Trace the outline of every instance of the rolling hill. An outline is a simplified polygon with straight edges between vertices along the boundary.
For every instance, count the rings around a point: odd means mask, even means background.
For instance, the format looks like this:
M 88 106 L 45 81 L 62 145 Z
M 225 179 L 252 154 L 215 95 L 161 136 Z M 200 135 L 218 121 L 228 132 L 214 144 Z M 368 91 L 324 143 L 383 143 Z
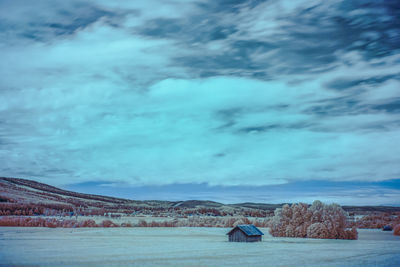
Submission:
M 73 212 L 79 210 L 82 214 L 101 215 L 105 213 L 123 213 L 127 214 L 138 213 L 150 215 L 202 214 L 219 216 L 232 215 L 255 216 L 270 216 L 276 208 L 280 208 L 283 204 L 250 203 L 224 204 L 212 201 L 189 200 L 187 201 L 160 201 L 154 200 L 140 201 L 113 197 L 80 193 L 61 189 L 53 186 L 27 179 L 0 177 L 0 215 L 15 215 L 16 210 L 22 210 L 21 215 L 26 215 L 34 213 L 42 214 L 46 213 L 57 214 L 61 212 Z M 400 211 L 400 207 L 374 206 L 343 206 L 346 211 L 358 214 L 365 214 L 373 212 L 391 212 Z

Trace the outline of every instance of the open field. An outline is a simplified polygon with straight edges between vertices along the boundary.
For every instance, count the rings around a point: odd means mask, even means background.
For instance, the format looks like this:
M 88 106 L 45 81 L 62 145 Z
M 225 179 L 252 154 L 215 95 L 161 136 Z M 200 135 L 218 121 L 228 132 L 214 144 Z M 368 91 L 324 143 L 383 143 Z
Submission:
M 361 229 L 358 240 L 341 240 L 286 238 L 274 238 L 269 235 L 267 229 L 262 229 L 265 234 L 262 243 L 227 243 L 226 228 L 83 228 L 73 229 L 57 228 L 53 229 L 41 228 L 1 227 L 0 232 L 0 257 L 3 265 L 29 265 L 52 266 L 61 265 L 76 266 L 80 265 L 137 266 L 306 266 L 400 266 L 400 237 L 393 236 L 391 232 Z

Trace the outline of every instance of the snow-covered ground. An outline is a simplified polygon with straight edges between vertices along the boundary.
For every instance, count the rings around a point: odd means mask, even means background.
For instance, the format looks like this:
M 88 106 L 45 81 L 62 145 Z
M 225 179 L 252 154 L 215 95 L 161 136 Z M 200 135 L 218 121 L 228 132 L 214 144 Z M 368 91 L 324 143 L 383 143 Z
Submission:
M 391 232 L 383 232 L 379 230 L 359 230 L 359 240 L 332 240 L 289 238 L 274 238 L 269 235 L 267 229 L 262 229 L 265 234 L 263 242 L 255 243 L 227 243 L 226 228 L 78 228 L 74 229 L 58 228 L 30 228 L 0 227 L 0 265 L 26 265 L 57 266 L 61 265 L 74 266 L 78 265 L 137 266 L 392 266 L 400 266 L 400 237 L 393 236 Z

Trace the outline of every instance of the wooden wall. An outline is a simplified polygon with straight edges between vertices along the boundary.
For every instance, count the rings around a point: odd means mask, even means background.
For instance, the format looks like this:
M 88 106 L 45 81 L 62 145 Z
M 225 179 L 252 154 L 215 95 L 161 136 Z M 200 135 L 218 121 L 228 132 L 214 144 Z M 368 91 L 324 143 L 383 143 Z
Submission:
M 232 242 L 254 242 L 261 241 L 261 235 L 259 236 L 248 236 L 244 234 L 241 230 L 237 229 L 236 228 L 229 236 L 229 241 Z

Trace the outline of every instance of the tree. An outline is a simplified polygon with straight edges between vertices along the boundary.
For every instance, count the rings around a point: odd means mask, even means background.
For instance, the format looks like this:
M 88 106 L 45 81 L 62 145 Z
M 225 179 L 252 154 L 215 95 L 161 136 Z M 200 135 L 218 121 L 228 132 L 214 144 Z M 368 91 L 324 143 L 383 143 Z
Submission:
M 273 217 L 270 222 L 270 232 L 272 236 L 289 237 L 317 238 L 338 239 L 357 239 L 357 232 L 355 228 L 350 230 L 346 229 L 346 220 L 347 214 L 339 205 L 335 204 L 326 205 L 319 201 L 315 201 L 310 207 L 304 203 L 293 204 L 290 206 L 286 204 L 281 209 L 276 209 Z
M 395 226 L 394 229 L 393 234 L 399 236 L 400 236 L 400 224 L 399 224 Z

